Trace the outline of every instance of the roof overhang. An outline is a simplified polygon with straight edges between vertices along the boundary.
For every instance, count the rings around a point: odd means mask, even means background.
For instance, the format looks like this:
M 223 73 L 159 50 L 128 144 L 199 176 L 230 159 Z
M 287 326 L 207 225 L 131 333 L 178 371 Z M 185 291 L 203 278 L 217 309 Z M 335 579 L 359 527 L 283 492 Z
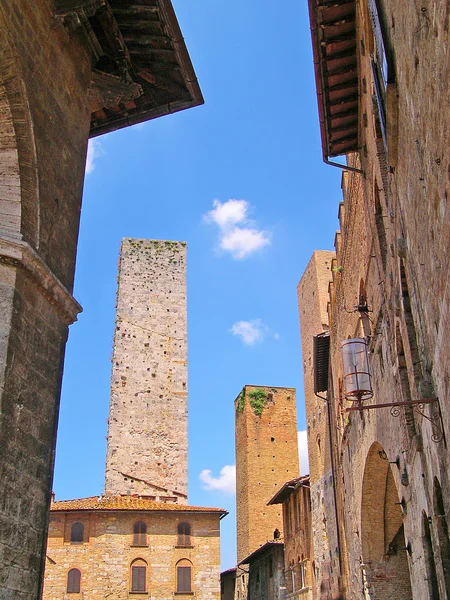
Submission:
M 274 548 L 278 547 L 282 549 L 284 548 L 284 543 L 282 542 L 268 541 L 250 554 L 245 558 L 241 561 L 240 561 L 238 565 L 248 564 L 260 556 L 264 553 L 272 551 Z
M 284 502 L 298 487 L 309 487 L 310 480 L 309 479 L 309 475 L 304 475 L 306 476 L 299 477 L 286 482 L 276 493 L 267 504 L 269 505 L 280 504 Z
M 92 112 L 90 136 L 94 137 L 108 132 L 202 104 L 203 100 L 199 85 L 170 0 L 56 0 L 56 14 L 68 29 L 81 33 L 92 57 L 93 72 L 89 97 Z
M 313 51 L 323 157 L 326 162 L 330 158 L 358 150 L 358 113 L 359 97 L 356 30 L 356 0 L 308 0 Z

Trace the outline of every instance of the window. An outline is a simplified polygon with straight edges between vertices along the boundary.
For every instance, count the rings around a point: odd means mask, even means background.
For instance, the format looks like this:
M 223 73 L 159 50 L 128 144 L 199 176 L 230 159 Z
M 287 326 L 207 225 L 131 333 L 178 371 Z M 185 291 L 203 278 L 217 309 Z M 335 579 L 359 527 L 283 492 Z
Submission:
M 76 522 L 72 524 L 71 530 L 70 541 L 73 542 L 78 543 L 82 543 L 84 540 L 84 525 L 80 522 Z
M 142 522 L 143 521 L 139 521 L 134 524 L 133 529 L 133 546 L 147 546 L 147 528 L 146 523 Z
M 177 527 L 178 535 L 178 546 L 186 547 L 191 546 L 191 527 L 189 523 L 183 522 L 178 524 L 178 529 Z
M 188 560 L 184 559 L 177 563 L 177 593 L 188 593 L 192 591 L 191 586 L 191 578 L 192 565 Z
M 383 22 L 383 16 L 380 11 L 378 0 L 368 0 L 368 4 L 370 17 L 375 44 L 375 53 L 372 58 L 371 63 L 374 85 L 374 89 L 378 107 L 378 115 L 381 128 L 381 133 L 386 147 L 386 96 L 389 83 L 394 82 L 394 74 L 393 63 L 389 46 L 388 41 L 385 35 L 385 30 Z
M 69 570 L 67 580 L 67 593 L 80 593 L 81 572 L 78 569 L 74 568 Z
M 147 566 L 145 561 L 141 559 L 137 559 L 132 563 L 131 570 L 131 592 L 146 592 L 146 574 Z

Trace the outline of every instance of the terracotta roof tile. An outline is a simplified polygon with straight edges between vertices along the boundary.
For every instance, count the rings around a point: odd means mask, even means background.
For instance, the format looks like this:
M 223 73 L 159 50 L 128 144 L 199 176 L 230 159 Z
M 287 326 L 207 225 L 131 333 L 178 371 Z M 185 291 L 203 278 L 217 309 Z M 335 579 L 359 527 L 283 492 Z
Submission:
M 156 502 L 147 498 L 124 495 L 122 496 L 118 495 L 116 496 L 99 496 L 70 500 L 56 501 L 51 504 L 50 511 L 78 511 L 82 510 L 89 511 L 97 510 L 110 511 L 138 510 L 155 511 L 201 512 L 220 513 L 224 515 L 229 514 L 225 510 L 220 508 L 200 507 L 170 503 Z

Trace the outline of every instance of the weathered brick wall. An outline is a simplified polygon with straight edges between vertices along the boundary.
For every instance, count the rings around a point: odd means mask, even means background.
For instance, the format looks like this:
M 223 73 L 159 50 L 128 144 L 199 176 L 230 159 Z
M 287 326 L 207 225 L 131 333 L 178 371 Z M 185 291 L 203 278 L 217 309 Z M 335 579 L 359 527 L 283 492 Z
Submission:
M 166 600 L 173 597 L 177 589 L 176 578 L 176 566 L 179 560 L 186 559 L 192 563 L 192 589 L 196 597 L 205 600 L 220 600 L 220 558 L 219 515 L 191 513 L 118 511 L 114 512 L 52 513 L 50 521 L 44 592 L 43 600 L 60 600 L 67 597 L 92 599 L 112 597 L 117 600 L 125 600 L 131 596 L 131 564 L 137 557 L 147 562 L 147 590 L 146 594 L 132 593 L 133 598 L 150 597 L 156 600 Z M 139 520 L 145 521 L 148 528 L 148 547 L 133 547 L 133 524 Z M 189 522 L 192 527 L 192 548 L 178 548 L 177 527 L 179 522 Z M 81 593 L 66 595 L 68 570 L 75 567 L 81 571 Z M 70 527 L 74 521 L 82 521 L 85 525 L 85 542 L 81 544 L 70 543 Z M 193 594 L 176 594 L 181 598 L 191 598 Z
M 238 563 L 265 542 L 273 539 L 273 531 L 278 528 L 282 532 L 282 517 L 280 505 L 266 506 L 268 502 L 285 481 L 297 476 L 299 472 L 295 389 L 262 387 L 246 385 L 235 402 L 236 426 L 236 468 L 237 544 L 237 557 Z M 261 403 L 255 403 L 251 395 L 261 390 Z
M 186 300 L 186 246 L 184 242 L 159 241 L 126 238 L 122 243 L 119 268 L 116 324 L 112 362 L 111 392 L 105 489 L 116 494 L 131 492 L 171 499 L 176 502 L 187 503 L 187 323 Z
M 41 568 L 46 540 L 47 512 L 50 496 L 62 367 L 68 324 L 74 320 L 80 308 L 71 296 L 90 115 L 87 98 L 91 69 L 90 58 L 79 40 L 53 19 L 54 1 L 42 0 L 31 3 L 24 0 L 12 0 L 0 5 L 0 211 L 1 216 L 0 241 L 1 281 L 0 346 L 1 368 L 0 477 L 2 484 L 0 507 L 0 552 L 2 559 L 0 578 L 0 599 L 34 600 L 40 597 Z

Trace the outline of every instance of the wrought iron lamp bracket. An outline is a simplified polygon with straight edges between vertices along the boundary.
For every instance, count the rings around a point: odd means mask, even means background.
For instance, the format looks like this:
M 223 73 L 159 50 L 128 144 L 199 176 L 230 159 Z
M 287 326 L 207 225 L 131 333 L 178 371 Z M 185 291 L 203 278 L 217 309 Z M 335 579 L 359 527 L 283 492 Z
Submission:
M 355 400 L 354 406 L 344 409 L 345 412 L 350 412 L 368 410 L 382 408 L 389 408 L 391 416 L 396 417 L 400 416 L 402 411 L 398 407 L 405 406 L 410 407 L 417 414 L 429 421 L 434 431 L 430 439 L 435 443 L 443 441 L 446 448 L 446 443 L 444 430 L 441 412 L 438 398 L 425 398 L 418 400 L 376 404 L 363 404 L 360 400 Z M 431 414 L 427 415 L 424 410 L 425 404 L 436 404 Z

